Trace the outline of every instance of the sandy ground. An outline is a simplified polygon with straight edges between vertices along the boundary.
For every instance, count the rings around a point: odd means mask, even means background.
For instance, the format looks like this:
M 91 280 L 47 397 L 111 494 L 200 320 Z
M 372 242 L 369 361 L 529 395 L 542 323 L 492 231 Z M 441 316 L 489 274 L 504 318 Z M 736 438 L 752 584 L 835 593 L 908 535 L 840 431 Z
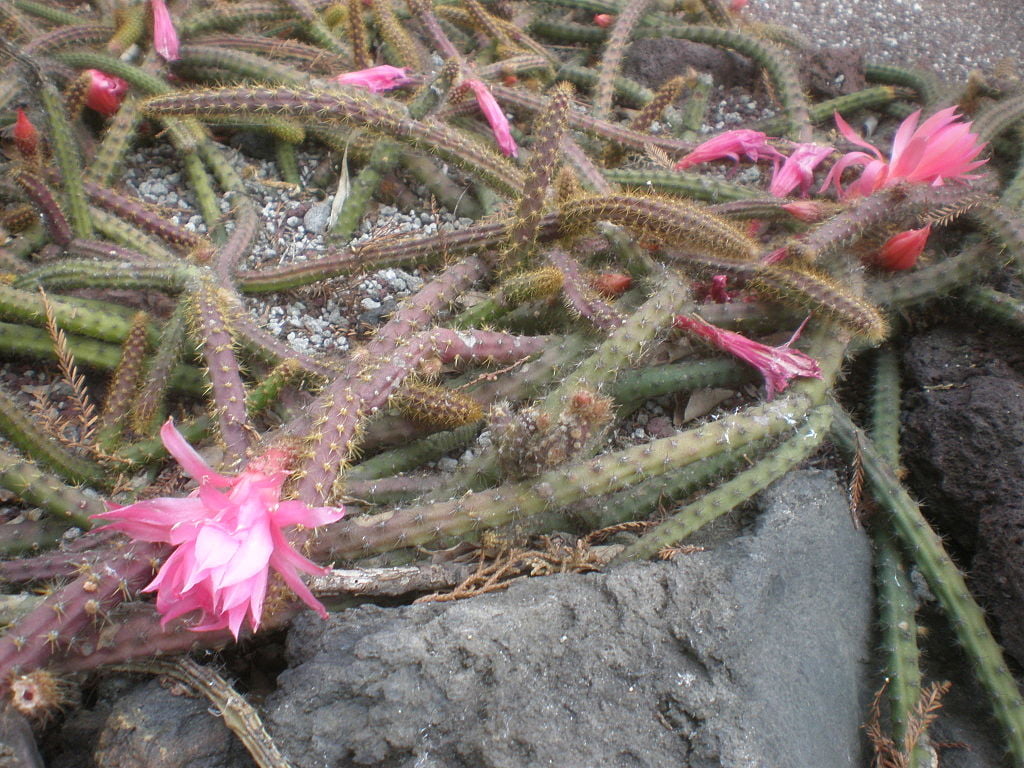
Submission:
M 974 67 L 990 72 L 997 64 L 1011 62 L 1018 76 L 1024 76 L 1024 2 L 1018 0 L 849 0 L 752 0 L 746 11 L 754 19 L 776 22 L 800 31 L 821 46 L 859 46 L 872 62 L 929 66 L 948 79 L 963 81 Z

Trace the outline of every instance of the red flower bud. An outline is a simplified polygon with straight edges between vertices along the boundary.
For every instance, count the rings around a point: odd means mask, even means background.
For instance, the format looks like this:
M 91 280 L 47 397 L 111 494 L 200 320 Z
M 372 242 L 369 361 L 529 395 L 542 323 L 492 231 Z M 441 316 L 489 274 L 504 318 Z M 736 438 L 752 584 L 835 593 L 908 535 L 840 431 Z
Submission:
M 598 293 L 607 298 L 615 298 L 621 295 L 631 287 L 632 279 L 629 275 L 618 273 L 603 273 L 593 278 L 592 285 Z
M 885 242 L 873 261 L 875 265 L 886 270 L 897 271 L 909 269 L 914 266 L 918 257 L 922 252 L 930 232 L 931 224 L 919 229 L 912 229 L 897 234 L 891 237 Z
M 118 111 L 128 89 L 128 83 L 124 80 L 95 69 L 89 69 L 85 72 L 89 75 L 90 80 L 85 99 L 86 106 L 105 116 L 111 116 Z
M 22 108 L 18 108 L 16 121 L 13 132 L 16 147 L 20 155 L 25 159 L 33 158 L 38 154 L 39 138 L 38 132 Z
M 600 14 L 596 14 L 593 19 L 593 23 L 598 26 L 604 28 L 611 26 L 614 22 L 616 17 L 610 14 L 604 13 Z

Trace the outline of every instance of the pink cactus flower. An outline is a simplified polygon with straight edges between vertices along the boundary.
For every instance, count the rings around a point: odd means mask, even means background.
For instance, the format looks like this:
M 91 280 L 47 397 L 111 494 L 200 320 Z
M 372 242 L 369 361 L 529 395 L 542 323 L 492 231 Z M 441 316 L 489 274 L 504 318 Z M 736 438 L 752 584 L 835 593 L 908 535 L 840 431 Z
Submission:
M 968 173 L 988 161 L 975 159 L 986 145 L 978 142 L 978 135 L 970 132 L 971 122 L 960 121 L 955 107 L 949 107 L 934 114 L 918 126 L 921 110 L 913 113 L 902 122 L 895 135 L 888 163 L 880 151 L 857 134 L 838 113 L 833 116 L 842 135 L 853 143 L 869 150 L 871 154 L 859 151 L 847 152 L 831 169 L 820 191 L 835 183 L 837 194 L 842 199 L 858 196 L 867 196 L 880 189 L 890 187 L 901 182 L 923 183 L 941 187 L 946 179 L 971 180 L 980 176 Z M 852 166 L 864 166 L 861 176 L 844 191 L 840 179 L 844 170 Z
M 311 508 L 299 501 L 280 501 L 281 488 L 289 473 L 283 468 L 287 456 L 281 451 L 271 451 L 253 461 L 237 477 L 226 476 L 213 471 L 168 420 L 161 429 L 161 438 L 168 451 L 199 485 L 187 498 L 152 498 L 126 506 L 109 505 L 110 511 L 92 516 L 112 523 L 107 526 L 144 541 L 165 542 L 176 547 L 144 592 L 157 592 L 156 606 L 163 624 L 198 609 L 202 622 L 193 631 L 230 630 L 237 640 L 246 616 L 253 630 L 259 627 L 271 568 L 303 601 L 326 619 L 326 613 L 296 572 L 321 573 L 326 571 L 294 551 L 281 529 L 296 525 L 314 527 L 338 521 L 344 514 L 343 508 Z
M 600 14 L 596 14 L 593 18 L 593 23 L 602 28 L 608 28 L 614 23 L 616 18 L 613 14 L 602 13 Z
M 174 61 L 180 58 L 179 53 L 179 40 L 170 13 L 164 0 L 151 0 L 151 4 L 153 20 L 153 44 L 158 54 L 166 61 Z
M 798 338 L 809 318 L 803 322 L 787 343 L 777 347 L 771 347 L 751 340 L 737 333 L 721 329 L 695 316 L 677 315 L 674 320 L 675 327 L 694 332 L 716 347 L 756 367 L 764 377 L 768 400 L 773 399 L 776 393 L 786 389 L 791 379 L 798 376 L 805 377 L 822 378 L 822 372 L 817 361 L 799 350 L 790 349 L 790 345 Z
M 749 0 L 731 0 L 730 5 L 730 9 L 733 13 L 737 13 L 747 6 Z
M 90 79 L 85 101 L 86 106 L 105 116 L 110 116 L 116 113 L 124 99 L 128 89 L 128 83 L 121 78 L 109 75 L 99 70 L 89 68 L 86 72 Z
M 763 158 L 769 158 L 777 161 L 783 159 L 782 155 L 767 143 L 767 137 L 764 133 L 747 129 L 736 129 L 721 134 L 699 145 L 678 161 L 674 167 L 675 170 L 683 170 L 697 164 L 727 158 L 739 163 L 740 155 L 744 155 L 753 162 Z
M 892 271 L 900 271 L 909 269 L 915 265 L 918 258 L 922 253 L 931 230 L 931 224 L 922 228 L 908 230 L 892 236 L 885 242 L 879 252 L 874 258 L 872 263 L 881 268 Z
M 794 150 L 781 166 L 776 166 L 769 189 L 770 194 L 777 197 L 786 197 L 795 189 L 799 187 L 801 197 L 807 197 L 812 182 L 814 170 L 820 163 L 834 151 L 834 147 L 806 143 L 796 145 Z
M 330 79 L 340 84 L 364 88 L 374 93 L 389 90 L 416 82 L 408 76 L 408 69 L 385 65 L 381 65 L 366 69 L 340 74 Z
M 472 79 L 464 81 L 466 86 L 473 90 L 481 111 L 491 128 L 500 149 L 505 156 L 518 157 L 518 148 L 511 134 L 508 121 L 500 106 L 485 84 L 479 80 Z

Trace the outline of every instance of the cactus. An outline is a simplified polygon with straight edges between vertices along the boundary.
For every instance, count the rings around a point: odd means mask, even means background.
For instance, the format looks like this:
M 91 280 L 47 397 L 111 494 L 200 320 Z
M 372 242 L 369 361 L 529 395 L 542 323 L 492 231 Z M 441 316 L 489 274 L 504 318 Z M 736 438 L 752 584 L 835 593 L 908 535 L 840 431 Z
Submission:
M 42 139 L 33 145 L 25 125 L 1 188 L 3 240 L 0 255 L 0 353 L 112 373 L 97 445 L 55 442 L 56 425 L 30 416 L 15 397 L 2 398 L 3 429 L 15 446 L 0 457 L 0 484 L 40 510 L 0 532 L 0 552 L 25 558 L 0 564 L 0 579 L 70 580 L 17 619 L 0 644 L 0 686 L 49 679 L 50 673 L 229 643 L 229 633 L 189 632 L 187 619 L 166 627 L 150 604 L 115 607 L 169 552 L 99 531 L 30 557 L 106 507 L 98 495 L 167 494 L 167 487 L 142 487 L 168 452 L 154 433 L 169 414 L 191 444 L 219 442 L 224 469 L 278 450 L 298 458 L 285 498 L 320 504 L 376 482 L 375 500 L 402 498 L 403 507 L 344 521 L 303 540 L 318 562 L 373 554 L 414 561 L 420 545 L 460 545 L 509 522 L 530 533 L 571 525 L 587 538 L 597 526 L 654 515 L 661 493 L 690 502 L 629 550 L 646 556 L 729 509 L 814 450 L 832 417 L 841 444 L 845 425 L 823 402 L 846 353 L 886 338 L 891 319 L 934 297 L 953 294 L 974 310 L 1019 323 L 1019 309 L 985 287 L 985 278 L 1009 259 L 1023 264 L 1019 181 L 957 179 L 936 187 L 908 181 L 863 199 L 788 201 L 706 170 L 667 171 L 701 129 L 713 80 L 682 76 L 653 91 L 619 72 L 628 39 L 670 36 L 737 51 L 762 67 L 783 115 L 757 128 L 803 141 L 828 141 L 812 131 L 836 110 L 911 111 L 913 99 L 933 111 L 952 91 L 922 74 L 890 66 L 868 66 L 873 87 L 836 99 L 808 104 L 786 47 L 802 47 L 797 35 L 735 20 L 718 0 L 691 3 L 682 11 L 644 1 L 558 0 L 558 17 L 535 14 L 527 34 L 497 5 L 470 0 L 458 5 L 410 0 L 407 11 L 392 2 L 245 1 L 209 8 L 175 8 L 182 58 L 171 66 L 154 55 L 121 57 L 145 31 L 145 3 L 119 13 L 100 2 L 88 23 L 48 0 L 14 0 L 0 8 L 8 63 L 0 71 L 0 112 L 22 99 Z M 377 236 L 253 268 L 247 258 L 263 241 L 271 207 L 218 141 L 238 129 L 261 131 L 274 146 L 279 181 L 298 183 L 306 150 L 345 153 L 360 165 L 337 220 L 336 235 L 354 235 L 379 201 L 417 207 L 421 183 L 443 208 L 475 220 L 453 232 Z M 253 297 L 305 287 L 317 295 L 335 290 L 329 279 L 400 264 L 432 278 L 378 329 L 358 329 L 350 354 L 299 352 L 260 325 Z M 765 336 L 810 314 L 808 348 L 824 377 L 793 382 L 771 403 L 752 402 L 754 371 L 732 359 L 703 359 L 668 330 L 679 311 L 694 311 L 719 326 Z M 744 405 L 664 438 L 614 450 L 605 441 L 645 399 L 711 386 L 730 386 Z M 197 234 L 144 205 L 117 184 L 121 164 L 142 142 L 170 149 L 210 234 Z M 1022 765 L 1016 698 L 961 586 L 941 597 L 969 647 Z M 901 565 L 879 533 L 879 570 L 896 664 L 908 684 L 893 685 L 895 720 L 914 696 L 905 594 L 890 593 Z M 502 157 L 463 126 L 479 106 L 458 96 L 465 80 L 486 83 L 523 151 L 521 160 Z M 946 225 L 942 245 L 896 277 L 860 260 L 900 228 Z M 132 93 L 105 125 L 76 118 L 90 67 L 127 80 Z M 964 96 L 978 103 L 978 130 L 1002 147 L 1020 110 L 1019 95 L 983 90 L 975 80 Z M 333 75 L 380 61 L 408 66 L 415 89 L 376 94 L 330 81 Z M 952 585 L 948 565 L 916 521 L 896 524 L 906 556 L 933 579 Z M 703 280 L 728 275 L 732 303 L 695 305 L 682 273 Z M 423 465 L 468 446 L 476 456 L 450 478 Z M 651 128 L 686 85 L 691 89 L 676 133 Z M 593 289 L 593 272 L 614 273 L 635 288 L 603 295 Z M 287 626 L 297 607 L 273 601 L 262 626 Z M 895 418 L 877 418 L 876 434 L 892 462 Z M 126 292 L 156 308 L 147 319 L 112 301 Z M 577 22 L 597 12 L 618 16 L 611 31 Z M 869 455 L 867 465 L 906 514 L 901 496 Z M 109 293 L 110 303 L 69 296 L 79 287 Z M 98 400 L 90 381 L 76 377 L 76 398 Z M 67 331 L 59 351 L 43 326 Z M 91 578 L 98 562 L 111 566 L 100 581 Z

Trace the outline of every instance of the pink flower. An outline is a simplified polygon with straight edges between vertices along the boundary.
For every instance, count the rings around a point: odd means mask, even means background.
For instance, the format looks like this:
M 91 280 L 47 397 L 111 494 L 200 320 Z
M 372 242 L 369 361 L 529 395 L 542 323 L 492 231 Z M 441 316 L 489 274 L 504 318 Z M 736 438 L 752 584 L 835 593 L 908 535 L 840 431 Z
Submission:
M 464 84 L 473 90 L 479 107 L 485 118 L 490 125 L 500 149 L 505 156 L 518 157 L 518 148 L 511 134 L 508 121 L 493 95 L 482 81 L 471 79 Z
M 349 85 L 366 89 L 376 93 L 389 90 L 415 82 L 412 78 L 407 77 L 408 69 L 385 65 L 341 74 L 331 78 L 336 82 L 343 85 Z
M 797 376 L 823 378 L 818 362 L 801 351 L 790 349 L 790 345 L 798 338 L 808 320 L 803 322 L 787 343 L 777 347 L 771 347 L 751 340 L 737 333 L 721 329 L 695 316 L 677 315 L 674 320 L 675 327 L 692 331 L 720 349 L 756 367 L 764 375 L 768 400 L 773 399 L 775 393 L 786 389 L 791 379 Z
M 867 196 L 878 190 L 904 181 L 942 186 L 944 179 L 972 180 L 980 176 L 968 173 L 988 161 L 974 159 L 984 149 L 985 143 L 978 143 L 978 135 L 970 132 L 971 122 L 960 122 L 955 107 L 949 107 L 934 114 L 918 126 L 920 109 L 907 117 L 899 127 L 893 140 L 891 156 L 887 163 L 879 150 L 857 134 L 837 112 L 834 116 L 839 130 L 852 143 L 869 150 L 872 154 L 856 151 L 845 154 L 831 169 L 820 191 L 825 191 L 834 181 L 838 197 Z M 845 169 L 855 165 L 865 166 L 861 176 L 844 191 L 839 179 Z
M 790 194 L 795 188 L 799 187 L 801 196 L 806 197 L 812 182 L 814 169 L 827 157 L 834 151 L 833 147 L 806 143 L 796 145 L 793 152 L 780 167 L 776 166 L 769 189 L 770 194 L 777 197 L 784 197 Z
M 151 4 L 153 19 L 153 44 L 158 54 L 166 61 L 174 61 L 180 58 L 179 53 L 179 40 L 170 14 L 164 0 L 151 0 Z
M 200 486 L 186 498 L 152 498 L 126 506 L 109 505 L 111 510 L 93 517 L 117 521 L 107 526 L 144 541 L 165 542 L 175 547 L 152 582 L 142 591 L 157 592 L 156 606 L 163 623 L 198 609 L 203 621 L 193 631 L 229 629 L 236 638 L 247 615 L 254 631 L 259 626 L 268 585 L 269 569 L 273 569 L 306 604 L 326 618 L 326 611 L 301 580 L 297 572 L 320 573 L 326 571 L 293 550 L 281 529 L 295 525 L 314 527 L 337 521 L 345 514 L 343 508 L 311 508 L 298 501 L 280 501 L 281 488 L 289 473 L 283 467 L 287 457 L 282 451 L 272 451 L 253 461 L 236 477 L 223 476 L 210 468 L 168 420 L 161 429 L 161 437 L 168 451 Z
M 597 14 L 593 17 L 593 23 L 602 28 L 606 28 L 612 25 L 615 21 L 615 16 L 611 14 L 603 13 Z
M 731 0 L 730 6 L 730 10 L 735 13 L 739 12 L 741 10 L 748 4 L 749 0 Z
M 909 269 L 915 265 L 917 259 L 922 252 L 931 230 L 931 224 L 919 229 L 912 229 L 894 235 L 887 240 L 872 261 L 875 265 L 887 270 L 898 271 Z
M 674 168 L 676 170 L 683 170 L 695 164 L 728 158 L 738 163 L 741 154 L 755 162 L 761 158 L 782 159 L 782 155 L 767 143 L 767 137 L 764 133 L 747 129 L 736 129 L 721 134 L 701 144 L 678 161 Z
M 86 106 L 105 116 L 110 116 L 116 113 L 124 99 L 128 88 L 128 82 L 118 77 L 109 75 L 99 70 L 89 69 L 85 71 L 90 78 L 85 101 Z

